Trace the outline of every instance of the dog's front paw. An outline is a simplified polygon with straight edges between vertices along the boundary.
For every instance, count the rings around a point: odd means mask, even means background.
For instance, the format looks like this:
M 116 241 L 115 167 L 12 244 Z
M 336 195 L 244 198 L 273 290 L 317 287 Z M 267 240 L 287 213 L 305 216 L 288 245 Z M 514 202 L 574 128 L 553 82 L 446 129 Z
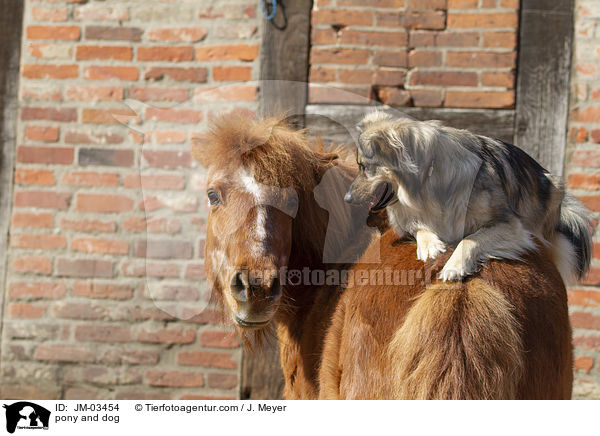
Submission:
M 449 259 L 438 276 L 442 281 L 458 281 L 475 272 L 478 265 L 461 255 L 460 251 L 456 250 Z
M 434 233 L 427 231 L 421 231 L 423 230 L 417 232 L 416 236 L 417 242 L 417 259 L 425 262 L 427 260 L 436 258 L 440 254 L 446 251 L 445 245 Z

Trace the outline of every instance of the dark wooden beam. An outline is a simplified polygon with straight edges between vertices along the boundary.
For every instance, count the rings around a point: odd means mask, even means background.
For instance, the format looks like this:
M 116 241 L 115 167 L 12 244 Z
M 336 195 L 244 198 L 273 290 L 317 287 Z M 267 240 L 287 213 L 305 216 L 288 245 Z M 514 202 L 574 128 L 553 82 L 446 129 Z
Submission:
M 564 163 L 567 128 L 571 62 L 574 24 L 573 18 L 574 0 L 521 0 L 519 49 L 516 102 L 515 143 L 534 157 L 545 167 L 556 175 L 562 175 Z
M 0 170 L 0 254 L 2 261 L 0 265 L 0 276 L 2 293 L 0 291 L 0 319 L 3 319 L 4 294 L 6 279 L 6 261 L 8 232 L 11 214 L 13 174 L 17 135 L 19 70 L 24 0 L 0 0 L 0 65 L 0 135 L 1 141 Z
M 441 121 L 446 125 L 458 128 L 467 129 L 473 132 L 507 141 L 512 141 L 515 115 L 514 110 L 460 109 L 407 107 L 391 108 L 379 105 L 376 109 L 385 111 L 397 116 L 405 115 L 420 120 L 436 119 Z M 306 110 L 306 126 L 312 134 L 319 134 L 325 142 L 346 143 L 356 140 L 356 125 L 365 114 L 375 109 L 375 106 L 357 105 L 307 105 Z
M 278 0 L 277 13 L 273 20 L 265 20 L 261 53 L 260 92 L 260 100 L 261 112 L 265 115 L 272 115 L 276 113 L 288 112 L 301 125 L 302 117 L 307 100 L 307 91 L 310 33 L 310 21 L 312 6 L 312 0 Z
M 278 0 L 276 17 L 272 20 L 263 20 L 263 38 L 261 50 L 260 85 L 260 112 L 265 116 L 287 112 L 290 122 L 301 128 L 304 124 L 304 110 L 307 100 L 307 89 L 310 36 L 310 20 L 313 0 Z M 242 377 L 239 396 L 243 399 L 282 399 L 284 383 L 277 343 L 252 353 L 244 352 L 242 358 Z

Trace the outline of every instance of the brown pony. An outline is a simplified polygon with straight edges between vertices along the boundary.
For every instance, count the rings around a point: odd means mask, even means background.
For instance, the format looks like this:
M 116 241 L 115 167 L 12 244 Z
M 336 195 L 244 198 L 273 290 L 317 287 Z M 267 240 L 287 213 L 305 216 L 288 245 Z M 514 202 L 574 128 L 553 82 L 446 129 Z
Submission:
M 254 346 L 275 327 L 281 351 L 281 359 L 285 380 L 286 399 L 563 399 L 571 397 L 572 377 L 572 348 L 565 287 L 544 246 L 521 261 L 491 261 L 480 273 L 460 284 L 447 284 L 431 281 L 451 252 L 425 265 L 417 260 L 413 241 L 399 241 L 390 230 L 381 234 L 367 224 L 364 209 L 344 204 L 343 196 L 356 171 L 335 155 L 314 151 L 303 133 L 292 130 L 276 118 L 258 122 L 237 115 L 217 120 L 208 134 L 193 141 L 192 155 L 207 169 L 207 194 L 210 205 L 205 256 L 207 274 L 227 319 L 238 328 L 248 346 Z

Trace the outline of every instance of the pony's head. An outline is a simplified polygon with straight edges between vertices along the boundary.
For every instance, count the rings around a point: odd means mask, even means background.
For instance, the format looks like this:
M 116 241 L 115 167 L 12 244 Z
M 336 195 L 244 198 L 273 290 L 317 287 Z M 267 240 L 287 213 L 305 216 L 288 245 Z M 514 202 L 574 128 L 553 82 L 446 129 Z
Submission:
M 205 263 L 208 279 L 213 288 L 213 294 L 222 305 L 226 315 L 236 326 L 245 329 L 260 329 L 269 324 L 282 304 L 282 291 L 281 276 L 290 261 L 291 251 L 294 245 L 294 256 L 311 256 L 315 248 L 304 244 L 294 244 L 293 220 L 310 202 L 314 203 L 312 192 L 317 182 L 319 169 L 333 165 L 334 156 L 314 152 L 307 147 L 304 135 L 287 127 L 280 119 L 270 119 L 259 122 L 241 114 L 224 117 L 213 121 L 208 133 L 193 139 L 192 155 L 206 170 L 206 189 L 209 206 L 205 252 Z M 323 235 L 315 234 L 305 238 L 316 246 L 323 243 Z M 301 220 L 308 229 L 315 218 L 315 212 Z

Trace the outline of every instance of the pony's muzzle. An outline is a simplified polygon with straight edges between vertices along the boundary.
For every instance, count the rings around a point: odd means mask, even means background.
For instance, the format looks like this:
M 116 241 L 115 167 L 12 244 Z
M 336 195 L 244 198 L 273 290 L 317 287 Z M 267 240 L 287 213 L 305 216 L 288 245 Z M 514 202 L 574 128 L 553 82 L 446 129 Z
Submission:
M 230 291 L 237 304 L 237 309 L 235 314 L 235 319 L 237 323 L 243 326 L 251 326 L 258 323 L 263 324 L 268 323 L 273 312 L 273 304 L 279 300 L 282 293 L 280 276 L 275 272 L 266 271 L 260 274 L 253 274 L 246 271 L 238 271 L 233 276 L 230 283 Z

